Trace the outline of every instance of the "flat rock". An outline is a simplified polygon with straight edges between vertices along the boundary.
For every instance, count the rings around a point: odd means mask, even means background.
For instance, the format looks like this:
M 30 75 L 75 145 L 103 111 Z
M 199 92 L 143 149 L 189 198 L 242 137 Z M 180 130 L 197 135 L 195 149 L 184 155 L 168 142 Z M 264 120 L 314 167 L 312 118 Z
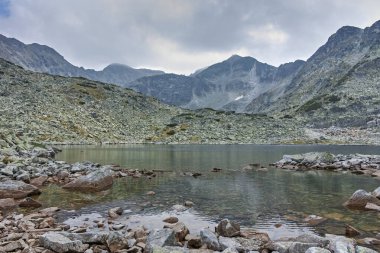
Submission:
M 92 192 L 101 191 L 109 188 L 112 186 L 113 182 L 112 172 L 108 169 L 98 169 L 95 171 L 91 172 L 88 174 L 84 176 L 82 176 L 67 184 L 62 187 L 65 189 L 79 191 L 88 192 Z
M 49 249 L 58 253 L 73 252 L 84 252 L 88 247 L 88 245 L 83 244 L 81 241 L 77 240 L 71 240 L 67 237 L 61 234 L 57 233 L 50 232 L 42 235 L 39 240 L 40 241 L 40 245 L 44 247 L 45 248 Z
M 13 198 L 6 198 L 4 199 L 0 199 L 0 209 L 12 209 L 17 207 L 18 205 Z
M 32 185 L 24 183 L 25 182 L 12 180 L 6 180 L 8 181 L 0 182 L 0 198 L 15 198 L 17 199 L 26 197 L 32 195 L 39 194 L 40 192 L 38 188 Z
M 329 250 L 335 253 L 355 253 L 355 248 L 356 244 L 355 240 L 342 236 L 333 235 L 329 234 L 326 234 L 326 240 L 327 238 L 330 242 L 328 248 L 329 246 Z
M 356 253 L 378 253 L 378 252 L 369 248 L 364 247 L 360 246 L 356 246 Z

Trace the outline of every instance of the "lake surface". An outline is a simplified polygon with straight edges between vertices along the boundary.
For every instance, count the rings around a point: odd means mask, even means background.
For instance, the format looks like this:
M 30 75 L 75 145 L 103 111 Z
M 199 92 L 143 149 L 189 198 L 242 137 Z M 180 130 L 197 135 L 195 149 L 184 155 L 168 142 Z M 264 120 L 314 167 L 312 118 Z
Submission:
M 109 207 L 118 206 L 131 210 L 132 214 L 145 215 L 152 223 L 154 215 L 168 210 L 175 204 L 183 204 L 186 199 L 195 203 L 193 214 L 203 221 L 216 222 L 223 218 L 227 218 L 237 221 L 245 227 L 251 227 L 269 232 L 272 239 L 287 235 L 294 235 L 307 231 L 313 231 L 343 234 L 345 224 L 350 224 L 370 235 L 380 232 L 380 216 L 374 212 L 365 212 L 351 211 L 341 206 L 356 189 L 371 191 L 380 186 L 380 181 L 370 177 L 319 171 L 301 172 L 291 172 L 268 167 L 268 165 L 282 158 L 283 154 L 293 154 L 317 151 L 327 151 L 337 154 L 361 153 L 366 154 L 380 154 L 380 146 L 339 146 L 307 145 L 111 145 L 109 146 L 68 146 L 58 155 L 57 160 L 74 162 L 87 160 L 104 164 L 117 164 L 124 167 L 145 170 L 165 170 L 152 179 L 142 178 L 137 179 L 131 178 L 118 179 L 111 190 L 95 194 L 87 194 L 67 192 L 55 186 L 50 186 L 50 190 L 38 197 L 42 202 L 68 209 L 75 209 L 78 213 L 105 212 Z M 327 221 L 317 226 L 311 226 L 302 220 L 307 216 L 313 214 L 327 218 Z M 247 171 L 241 170 L 246 164 L 258 163 L 262 166 L 269 168 L 268 171 Z M 201 172 L 201 177 L 184 176 L 183 172 Z M 213 167 L 222 168 L 221 172 L 210 172 Z M 145 195 L 147 191 L 153 191 L 157 194 L 153 196 Z

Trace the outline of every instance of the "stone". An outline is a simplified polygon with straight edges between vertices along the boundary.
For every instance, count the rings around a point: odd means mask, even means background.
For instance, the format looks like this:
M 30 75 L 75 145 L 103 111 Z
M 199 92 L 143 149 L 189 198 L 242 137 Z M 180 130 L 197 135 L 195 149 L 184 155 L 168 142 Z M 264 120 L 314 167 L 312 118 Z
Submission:
M 206 228 L 200 231 L 200 235 L 202 243 L 203 244 L 207 245 L 207 248 L 212 250 L 219 251 L 220 247 L 220 245 L 217 237 L 216 236 L 210 229 Z
M 224 253 L 239 253 L 239 251 L 238 251 L 234 248 L 227 248 L 222 251 Z
M 163 220 L 163 222 L 173 224 L 178 222 L 178 218 L 176 217 L 171 216 L 173 217 L 168 217 Z
M 319 247 L 325 247 L 329 244 L 329 240 L 323 237 L 313 234 L 303 234 L 299 236 L 298 236 L 293 240 L 295 241 L 305 243 L 314 243 L 318 244 Z
M 108 169 L 98 169 L 95 171 L 91 172 L 88 174 L 84 176 L 82 176 L 67 184 L 62 187 L 65 189 L 79 191 L 88 192 L 92 192 L 101 191 L 109 188 L 112 186 L 113 182 L 112 172 Z
M 179 222 L 175 224 L 169 224 L 164 226 L 164 228 L 169 228 L 175 231 L 175 236 L 178 242 L 180 242 L 184 241 L 187 234 L 189 234 L 189 230 L 183 222 Z
M 148 236 L 146 245 L 145 252 L 150 253 L 154 253 L 153 248 L 155 247 L 176 246 L 176 240 L 175 233 L 172 229 L 166 228 L 158 230 L 152 230 Z
M 190 207 L 194 206 L 194 203 L 190 201 L 185 201 L 184 206 L 186 207 Z
M 380 187 L 376 188 L 372 193 L 372 195 L 379 199 L 380 199 Z
M 288 250 L 289 253 L 302 253 L 306 252 L 309 248 L 314 247 L 318 247 L 318 243 L 309 243 L 297 242 L 293 242 L 290 246 Z
M 371 203 L 367 203 L 364 208 L 365 210 L 380 211 L 380 206 L 376 204 Z
M 345 235 L 349 237 L 353 237 L 359 235 L 360 235 L 360 234 L 359 230 L 358 230 L 352 226 L 348 225 L 346 225 L 345 230 Z
M 25 246 L 25 242 L 22 240 L 17 240 L 19 241 L 14 241 L 9 243 L 4 246 L 0 247 L 0 252 L 16 252 L 16 251 L 24 248 Z
M 202 242 L 200 236 L 197 236 L 189 234 L 187 235 L 186 235 L 185 239 L 188 243 L 188 247 L 194 249 L 198 249 L 202 246 Z
M 172 209 L 178 212 L 182 212 L 188 209 L 188 208 L 182 205 L 176 204 L 178 205 L 174 205 L 173 204 Z
M 306 253 L 332 253 L 328 250 L 323 248 L 317 247 L 312 247 L 308 248 L 305 252 Z
M 4 199 L 0 199 L 0 209 L 12 209 L 17 207 L 18 205 L 13 198 L 6 198 Z
M 166 247 L 154 246 L 153 250 L 151 251 L 154 253 L 188 253 L 190 252 L 189 249 L 181 247 L 165 246 Z
M 240 225 L 227 219 L 222 219 L 224 220 L 220 221 L 216 228 L 216 232 L 220 235 L 226 237 L 230 237 L 239 236 L 240 234 Z
M 149 191 L 145 194 L 148 195 L 152 196 L 156 194 L 154 191 Z
M 108 213 L 109 217 L 113 218 L 117 218 L 118 217 L 121 215 L 122 215 L 123 211 L 121 207 L 114 207 L 116 208 L 112 208 L 108 210 Z
M 355 248 L 356 244 L 355 240 L 342 236 L 333 235 L 329 234 L 326 234 L 326 240 L 327 238 L 330 242 L 328 246 L 328 249 L 333 252 L 336 253 L 355 253 Z
M 81 241 L 77 240 L 71 240 L 67 237 L 63 236 L 64 235 L 57 233 L 49 232 L 42 235 L 39 240 L 41 246 L 45 248 L 49 249 L 58 253 L 73 252 L 84 252 L 88 247 L 88 245 L 83 244 Z
M 356 253 L 377 253 L 377 251 L 364 247 L 360 246 L 356 246 Z
M 316 226 L 326 221 L 327 219 L 323 217 L 315 215 L 311 215 L 307 216 L 304 220 L 306 222 L 310 225 L 312 226 Z
M 8 180 L 6 181 L 0 182 L 0 198 L 15 198 L 17 199 L 26 197 L 32 195 L 39 194 L 40 192 L 38 188 L 32 185 L 24 183 L 25 182 L 12 180 Z
M 242 248 L 242 245 L 232 238 L 220 236 L 219 238 L 220 250 L 226 250 L 227 248 L 240 249 Z
M 251 251 L 260 251 L 263 246 L 265 243 L 266 242 L 258 238 L 249 238 L 235 237 L 231 239 L 233 239 L 242 246 L 237 250 L 242 251 L 246 251 L 244 252 Z
M 110 251 L 113 252 L 117 252 L 118 250 L 127 249 L 128 249 L 128 238 L 124 237 L 124 236 L 122 233 L 118 232 L 110 232 L 106 240 L 107 245 Z
M 344 205 L 349 208 L 358 209 L 364 209 L 367 203 L 372 203 L 378 205 L 380 205 L 380 200 L 371 194 L 365 191 L 366 190 L 359 190 L 355 191 L 348 201 L 345 202 Z
M 33 199 L 33 198 L 28 197 L 24 199 L 19 202 L 19 206 L 21 207 L 30 208 L 38 208 L 42 206 L 43 205 L 39 202 Z
M 35 186 L 38 187 L 42 187 L 47 180 L 48 180 L 48 176 L 41 176 L 34 178 L 30 180 L 30 184 Z
M 106 241 L 108 237 L 109 233 L 109 232 L 98 231 L 96 232 L 89 232 L 79 233 L 61 232 L 57 232 L 68 238 L 72 240 L 78 240 L 82 242 L 82 243 L 91 244 L 104 244 L 108 243 Z

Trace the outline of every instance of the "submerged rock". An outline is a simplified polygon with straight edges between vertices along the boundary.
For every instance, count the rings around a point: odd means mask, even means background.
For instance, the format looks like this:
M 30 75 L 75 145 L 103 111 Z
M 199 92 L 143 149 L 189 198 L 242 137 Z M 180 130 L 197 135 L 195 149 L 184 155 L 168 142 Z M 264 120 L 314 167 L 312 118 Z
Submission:
M 82 176 L 67 184 L 63 186 L 64 189 L 80 191 L 88 192 L 92 192 L 101 191 L 107 189 L 111 187 L 113 183 L 113 179 L 111 171 L 108 169 L 98 169 L 98 170 L 91 172 L 88 174 L 84 176 Z

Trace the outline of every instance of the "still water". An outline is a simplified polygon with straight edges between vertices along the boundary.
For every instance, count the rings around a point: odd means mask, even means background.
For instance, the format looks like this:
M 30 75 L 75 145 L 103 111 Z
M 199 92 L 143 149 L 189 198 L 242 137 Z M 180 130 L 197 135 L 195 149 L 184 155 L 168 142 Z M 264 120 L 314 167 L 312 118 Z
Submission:
M 301 172 L 290 172 L 269 167 L 268 165 L 282 158 L 283 154 L 293 154 L 316 151 L 327 151 L 337 154 L 361 153 L 366 154 L 380 154 L 380 146 L 334 146 L 312 145 L 113 145 L 111 146 L 68 146 L 58 155 L 57 160 L 74 162 L 87 160 L 104 164 L 117 164 L 127 168 L 145 170 L 165 170 L 152 179 L 142 178 L 137 179 L 131 178 L 118 179 L 111 190 L 95 194 L 87 194 L 67 192 L 57 187 L 53 186 L 38 198 L 45 203 L 68 209 L 75 209 L 78 213 L 103 212 L 112 206 L 120 206 L 137 214 L 152 215 L 167 211 L 173 204 L 181 204 L 186 200 L 195 202 L 194 212 L 203 219 L 216 222 L 222 218 L 227 218 L 237 221 L 244 226 L 269 231 L 272 237 L 278 237 L 304 231 L 313 231 L 340 234 L 344 233 L 345 224 L 353 225 L 371 235 L 380 231 L 380 216 L 374 212 L 362 212 L 346 210 L 342 205 L 356 189 L 371 191 L 380 186 L 380 181 L 370 177 L 319 171 Z M 304 221 L 305 216 L 313 214 L 328 218 L 325 222 L 317 226 L 311 226 Z M 245 171 L 241 170 L 245 165 L 258 162 L 261 166 L 268 167 L 268 171 Z M 183 175 L 183 172 L 199 172 L 203 175 L 197 178 Z M 222 168 L 221 173 L 210 172 L 213 167 Z M 153 191 L 157 194 L 153 196 L 145 195 L 147 191 Z

